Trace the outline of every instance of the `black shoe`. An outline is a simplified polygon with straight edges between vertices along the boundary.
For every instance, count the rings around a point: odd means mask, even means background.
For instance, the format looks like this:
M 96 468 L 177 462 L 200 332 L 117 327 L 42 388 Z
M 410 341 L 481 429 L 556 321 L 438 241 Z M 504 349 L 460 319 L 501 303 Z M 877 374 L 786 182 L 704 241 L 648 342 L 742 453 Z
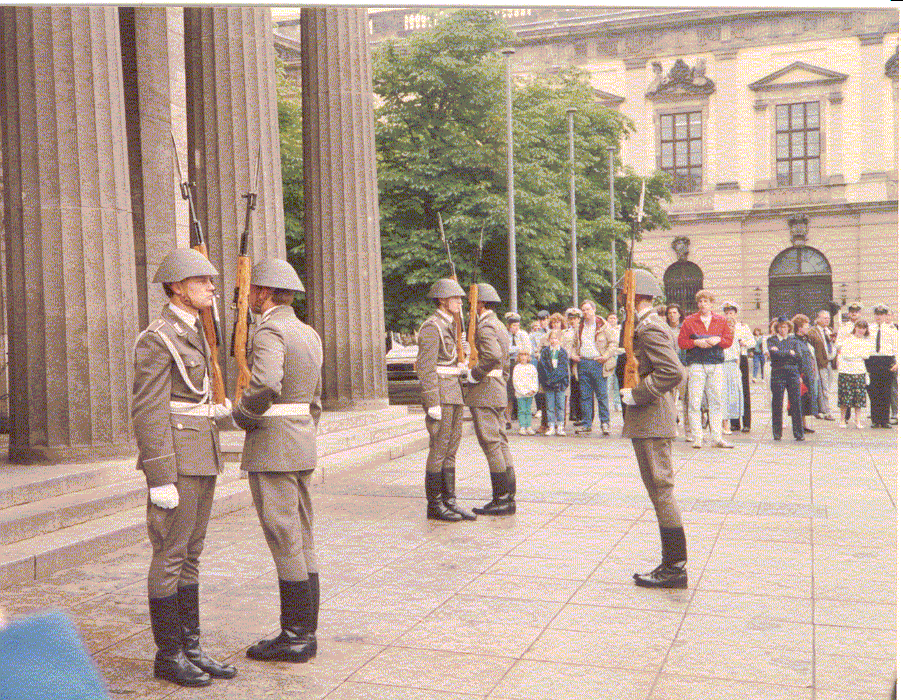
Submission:
M 795 436 L 795 440 L 798 441 L 804 441 L 804 436 Z
M 810 428 L 804 428 L 804 433 L 815 433 L 815 430 Z
M 425 478 L 425 488 L 427 503 L 427 510 L 426 515 L 427 519 L 445 522 L 461 522 L 465 517 L 460 513 L 449 508 L 447 504 L 443 501 L 443 474 L 427 472 Z
M 506 472 L 491 472 L 490 476 L 492 484 L 493 495 L 492 500 L 481 507 L 474 507 L 473 512 L 478 515 L 503 516 L 513 515 L 516 511 L 516 504 L 510 488 L 514 486 L 513 469 Z M 512 473 L 510 477 L 508 472 Z
M 742 433 L 749 433 L 751 429 L 748 427 L 743 427 L 741 430 Z
M 167 597 L 149 600 L 150 614 L 154 639 L 158 649 L 155 656 L 154 669 L 154 676 L 185 687 L 203 687 L 212 683 L 210 675 L 193 664 L 186 656 L 182 648 L 180 619 L 179 614 L 178 593 Z
M 298 627 L 284 627 L 276 638 L 269 640 L 263 640 L 248 648 L 246 653 L 249 658 L 264 661 L 282 661 L 294 663 L 303 663 L 316 656 L 317 646 L 315 635 L 306 633 Z
M 207 656 L 201 648 L 200 643 L 199 600 L 199 587 L 197 583 L 192 585 L 178 588 L 177 594 L 182 637 L 181 635 L 182 647 L 186 657 L 196 666 L 206 672 L 212 677 L 229 679 L 236 677 L 237 669 L 231 665 L 221 664 Z
M 442 469 L 442 502 L 447 509 L 461 516 L 462 519 L 470 521 L 476 520 L 476 516 L 468 509 L 456 503 L 455 486 L 455 469 Z
M 676 564 L 665 564 L 663 563 L 647 574 L 634 573 L 633 577 L 635 584 L 642 587 L 653 588 L 668 588 L 687 589 L 688 580 L 685 566 L 681 566 Z

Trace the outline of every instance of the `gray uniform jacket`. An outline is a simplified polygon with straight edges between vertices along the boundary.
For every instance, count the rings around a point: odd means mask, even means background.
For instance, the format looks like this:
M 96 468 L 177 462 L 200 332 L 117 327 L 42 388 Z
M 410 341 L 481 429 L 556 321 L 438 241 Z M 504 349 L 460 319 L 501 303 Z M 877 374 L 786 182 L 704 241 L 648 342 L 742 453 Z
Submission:
M 200 406 L 196 415 L 184 415 L 172 412 L 171 403 L 199 404 L 208 400 L 207 386 L 209 350 L 203 336 L 193 327 L 189 327 L 166 305 L 160 317 L 138 336 L 135 347 L 135 371 L 132 391 L 131 416 L 139 451 L 137 468 L 144 471 L 149 488 L 175 483 L 179 474 L 197 476 L 215 475 L 222 471 L 218 432 L 213 419 Z M 187 377 L 187 383 L 172 353 L 179 355 Z
M 510 347 L 509 333 L 493 311 L 487 310 L 478 318 L 475 339 L 476 348 L 471 348 L 471 352 L 478 352 L 478 363 L 472 370 L 472 375 L 479 383 L 464 385 L 464 402 L 467 406 L 476 407 L 503 408 L 507 405 L 508 401 L 506 384 L 510 373 L 509 352 Z
M 453 318 L 438 311 L 425 321 L 418 332 L 418 354 L 415 367 L 420 381 L 424 408 L 434 407 L 443 404 L 463 405 L 463 397 L 460 379 L 462 373 L 457 368 L 457 348 L 455 334 L 455 327 Z
M 238 405 L 233 408 L 233 417 L 237 425 L 246 431 L 241 466 L 246 471 L 282 472 L 311 470 L 316 467 L 316 432 L 321 410 L 322 371 L 323 353 L 321 339 L 314 329 L 298 319 L 291 306 L 279 305 L 259 322 L 251 337 L 248 358 L 251 375 L 249 386 L 245 390 Z
M 654 310 L 650 309 L 637 323 L 634 335 L 634 352 L 638 363 L 639 383 L 632 393 L 637 406 L 625 406 L 622 436 L 629 438 L 672 438 L 677 436 L 675 405 L 671 391 L 680 384 L 685 374 L 685 370 L 677 355 L 672 332 Z

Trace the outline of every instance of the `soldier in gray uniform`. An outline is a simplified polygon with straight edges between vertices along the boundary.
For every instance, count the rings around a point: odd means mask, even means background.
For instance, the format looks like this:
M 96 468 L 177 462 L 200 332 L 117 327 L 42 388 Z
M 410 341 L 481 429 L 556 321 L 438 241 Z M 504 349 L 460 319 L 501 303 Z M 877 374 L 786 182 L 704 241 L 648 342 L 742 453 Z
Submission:
M 671 453 L 673 439 L 678 436 L 673 391 L 682 381 L 685 370 L 677 355 L 673 336 L 664 321 L 654 310 L 653 300 L 664 294 L 655 278 L 645 270 L 634 270 L 636 285 L 635 300 L 626 300 L 623 277 L 619 284 L 620 304 L 633 303 L 635 310 L 634 353 L 638 364 L 639 384 L 635 389 L 623 388 L 621 393 L 624 409 L 622 437 L 631 438 L 644 485 L 656 512 L 662 545 L 662 563 L 648 574 L 634 574 L 635 583 L 643 587 L 666 588 L 687 588 L 686 559 L 686 540 L 680 513 L 673 494 L 674 480 Z
M 423 405 L 426 412 L 426 426 L 431 439 L 426 465 L 425 486 L 428 519 L 450 522 L 477 519 L 473 513 L 457 504 L 455 493 L 455 457 L 461 438 L 463 414 L 463 400 L 461 378 L 467 367 L 457 365 L 457 341 L 453 314 L 460 313 L 464 291 L 456 281 L 451 279 L 441 279 L 433 284 L 428 294 L 437 306 L 435 313 L 422 324 L 418 333 L 418 353 L 416 371 L 421 384 Z
M 170 302 L 136 341 L 131 414 L 139 451 L 138 468 L 144 472 L 150 492 L 147 507 L 148 532 L 153 551 L 148 577 L 149 605 L 154 639 L 158 648 L 154 666 L 154 676 L 185 686 L 207 686 L 211 677 L 233 678 L 237 669 L 211 660 L 200 648 L 199 609 L 199 560 L 204 544 L 217 476 L 224 469 L 215 421 L 229 415 L 227 404 L 212 405 L 209 374 L 210 352 L 200 325 L 199 312 L 213 305 L 215 287 L 211 279 L 219 273 L 202 254 L 192 249 L 177 249 L 164 258 L 153 281 L 162 284 Z
M 284 260 L 266 259 L 251 268 L 249 308 L 260 317 L 250 340 L 249 363 L 252 378 L 231 414 L 237 425 L 246 432 L 240 469 L 247 471 L 251 493 L 278 574 L 281 610 L 281 633 L 273 639 L 261 641 L 247 649 L 247 657 L 266 661 L 305 662 L 317 654 L 316 632 L 320 594 L 319 578 L 312 533 L 313 517 L 310 484 L 317 457 L 316 434 L 321 408 L 323 345 L 315 330 L 297 318 L 291 305 L 295 294 L 305 290 L 293 267 Z
M 513 461 L 505 430 L 504 410 L 507 404 L 506 383 L 510 372 L 509 357 L 509 335 L 505 326 L 498 318 L 490 305 L 501 301 L 496 291 L 490 284 L 480 283 L 478 287 L 477 304 L 477 325 L 475 335 L 475 347 L 469 350 L 477 353 L 478 363 L 466 375 L 464 391 L 464 403 L 470 408 L 478 441 L 486 456 L 489 465 L 492 488 L 492 499 L 482 507 L 473 508 L 475 514 L 502 516 L 515 514 L 516 481 Z

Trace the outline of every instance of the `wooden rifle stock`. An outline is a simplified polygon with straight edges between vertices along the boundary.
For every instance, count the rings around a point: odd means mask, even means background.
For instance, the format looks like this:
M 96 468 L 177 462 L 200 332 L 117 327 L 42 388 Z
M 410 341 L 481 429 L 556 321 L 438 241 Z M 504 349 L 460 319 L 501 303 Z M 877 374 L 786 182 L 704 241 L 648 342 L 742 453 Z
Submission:
M 459 364 L 465 362 L 465 356 L 462 337 L 463 329 L 461 313 L 459 311 L 453 313 L 456 343 L 457 361 Z M 437 212 L 437 216 L 440 229 L 441 239 L 446 247 L 450 269 L 450 279 L 458 282 L 455 266 L 451 258 L 450 250 L 448 242 L 445 236 L 444 225 L 442 220 L 441 213 Z
M 233 305 L 236 314 L 232 337 L 232 355 L 235 360 L 237 372 L 235 386 L 234 402 L 236 406 L 240 402 L 243 391 L 249 386 L 251 375 L 247 360 L 247 348 L 249 321 L 249 301 L 251 262 L 248 252 L 250 231 L 252 219 L 251 215 L 256 206 L 257 194 L 250 189 L 242 198 L 247 198 L 244 228 L 240 240 Z M 261 165 L 261 147 L 258 147 L 257 166 L 252 187 L 259 184 Z
M 624 283 L 626 299 L 623 346 L 625 350 L 625 358 L 623 388 L 636 388 L 639 382 L 638 371 L 638 365 L 633 345 L 633 339 L 635 324 L 635 312 L 634 308 L 635 296 L 635 278 L 633 269 L 627 268 L 624 274 Z
M 470 370 L 478 364 L 478 355 L 475 344 L 476 340 L 477 302 L 478 292 L 478 288 L 477 284 L 471 284 L 468 296 L 469 322 L 467 336 L 467 341 L 470 348 L 470 355 L 467 365 Z

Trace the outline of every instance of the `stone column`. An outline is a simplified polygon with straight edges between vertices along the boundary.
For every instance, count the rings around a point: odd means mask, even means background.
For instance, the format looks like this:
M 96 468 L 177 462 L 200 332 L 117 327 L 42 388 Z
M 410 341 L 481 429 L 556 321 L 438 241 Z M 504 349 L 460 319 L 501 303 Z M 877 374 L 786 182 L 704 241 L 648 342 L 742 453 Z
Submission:
M 151 282 L 162 259 L 175 247 L 186 247 L 189 241 L 188 206 L 181 196 L 173 151 L 173 137 L 177 145 L 183 176 L 187 176 L 184 29 L 182 8 L 142 8 L 122 7 L 119 12 L 124 69 L 125 102 L 128 113 L 134 117 L 126 121 L 135 243 L 139 324 L 143 329 L 167 301 L 161 285 Z
M 115 7 L 8 7 L 0 9 L 0 101 L 6 225 L 7 280 L 10 339 L 10 459 L 14 461 L 82 461 L 131 452 L 134 448 L 129 413 L 132 347 L 136 333 L 135 274 L 118 14 Z
M 300 37 L 302 65 L 307 303 L 311 322 L 324 340 L 324 405 L 336 408 L 361 408 L 387 405 L 383 293 L 375 155 L 372 73 L 367 36 L 367 10 L 350 8 L 314 8 L 301 10 Z
M 221 272 L 220 315 L 223 320 L 225 347 L 220 355 L 225 377 L 234 378 L 234 366 L 227 354 L 234 317 L 231 307 L 240 235 L 244 226 L 246 200 L 241 197 L 252 188 L 258 193 L 257 207 L 253 215 L 249 252 L 254 262 L 266 257 L 286 257 L 274 50 L 270 9 L 263 7 L 236 7 L 184 8 L 189 170 L 192 181 L 196 183 L 198 215 L 205 233 L 212 262 Z M 262 155 L 260 186 L 251 182 L 255 172 L 258 147 Z

